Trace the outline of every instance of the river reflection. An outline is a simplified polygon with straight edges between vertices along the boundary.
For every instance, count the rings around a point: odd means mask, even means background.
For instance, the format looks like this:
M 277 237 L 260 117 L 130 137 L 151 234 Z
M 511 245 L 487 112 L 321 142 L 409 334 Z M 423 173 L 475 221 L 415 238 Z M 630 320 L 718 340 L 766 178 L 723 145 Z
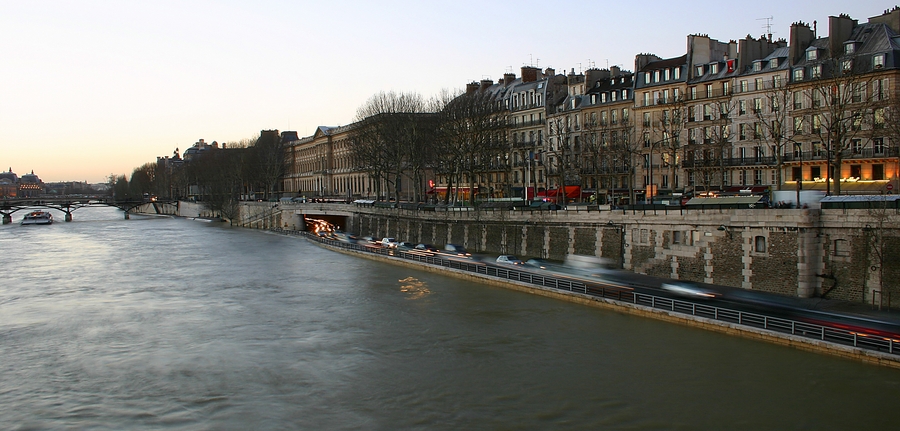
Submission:
M 386 429 L 625 429 L 630 430 L 893 429 L 892 411 L 900 389 L 900 371 L 669 324 L 330 252 L 300 238 L 179 219 L 134 216 L 128 221 L 112 209 L 76 210 L 74 222 L 27 228 L 16 225 L 0 226 L 0 246 L 6 253 L 0 297 L 0 417 L 7 429 Z

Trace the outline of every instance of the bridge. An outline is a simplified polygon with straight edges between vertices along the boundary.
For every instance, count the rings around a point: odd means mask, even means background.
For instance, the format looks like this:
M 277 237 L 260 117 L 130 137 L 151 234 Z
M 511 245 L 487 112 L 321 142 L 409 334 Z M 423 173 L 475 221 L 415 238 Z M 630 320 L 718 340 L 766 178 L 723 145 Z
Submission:
M 130 214 L 134 209 L 146 204 L 177 204 L 177 201 L 135 200 L 121 200 L 80 197 L 55 197 L 51 198 L 5 198 L 0 201 L 0 216 L 2 216 L 2 224 L 12 224 L 12 216 L 16 211 L 38 208 L 48 208 L 57 210 L 65 213 L 65 222 L 73 221 L 72 213 L 79 208 L 94 206 L 111 206 L 123 210 L 125 219 L 130 219 Z

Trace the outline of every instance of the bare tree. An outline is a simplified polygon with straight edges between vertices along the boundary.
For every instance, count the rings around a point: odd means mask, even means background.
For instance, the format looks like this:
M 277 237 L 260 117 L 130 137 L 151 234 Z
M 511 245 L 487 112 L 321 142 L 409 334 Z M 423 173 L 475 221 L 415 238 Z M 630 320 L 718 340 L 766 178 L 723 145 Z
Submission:
M 426 139 L 429 134 L 421 124 L 422 114 L 426 113 L 427 105 L 420 95 L 413 93 L 399 93 L 390 92 L 376 94 L 357 110 L 357 120 L 360 126 L 351 135 L 354 157 L 358 163 L 369 171 L 376 181 L 376 187 L 380 189 L 381 181 L 388 185 L 390 194 L 399 201 L 400 197 L 403 175 L 421 178 L 421 169 L 415 163 L 422 158 L 413 156 L 420 154 L 418 146 L 427 145 Z
M 476 90 L 455 97 L 448 101 L 440 112 L 437 137 L 439 151 L 436 153 L 440 172 L 447 177 L 448 188 L 444 203 L 449 203 L 451 196 L 451 190 L 454 184 L 460 184 L 464 181 L 468 182 L 470 203 L 475 204 L 475 191 L 480 177 L 490 174 L 497 164 L 493 163 L 508 152 L 508 144 L 506 140 L 506 124 L 501 115 L 502 110 L 493 93 L 482 90 Z
M 682 96 L 678 96 L 659 113 L 659 120 L 652 123 L 654 135 L 659 139 L 651 142 L 651 151 L 650 161 L 652 170 L 652 156 L 654 147 L 658 146 L 664 163 L 669 169 L 669 176 L 671 174 L 670 187 L 674 187 L 677 182 L 675 177 L 678 173 L 676 162 L 679 158 L 683 150 L 684 143 L 682 139 L 682 133 L 686 127 L 687 113 L 686 99 Z
M 812 117 L 812 130 L 826 145 L 825 151 L 827 156 L 826 183 L 827 190 L 831 191 L 832 181 L 834 194 L 841 194 L 840 178 L 844 156 L 862 148 L 854 148 L 866 134 L 865 124 L 874 118 L 875 98 L 869 88 L 872 78 L 861 73 L 855 73 L 852 63 L 839 63 L 836 59 L 817 66 L 825 69 L 817 72 L 819 77 L 811 91 L 814 107 L 818 101 L 820 108 Z
M 776 168 L 776 186 L 779 191 L 783 189 L 784 182 L 783 173 L 785 152 L 794 145 L 793 134 L 787 134 L 792 127 L 790 113 L 793 106 L 793 91 L 781 83 L 782 75 L 778 75 L 768 86 L 764 95 L 764 99 L 760 99 L 760 106 L 754 106 L 753 110 L 757 123 L 760 127 L 759 134 L 759 139 L 765 142 L 773 154 Z

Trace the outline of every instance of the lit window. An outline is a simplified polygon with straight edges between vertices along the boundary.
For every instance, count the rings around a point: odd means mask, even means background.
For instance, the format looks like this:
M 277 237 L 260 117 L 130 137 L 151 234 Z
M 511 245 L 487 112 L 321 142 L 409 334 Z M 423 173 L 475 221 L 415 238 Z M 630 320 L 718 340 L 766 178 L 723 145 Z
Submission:
M 806 60 L 808 61 L 812 61 L 817 60 L 818 57 L 816 48 L 812 47 L 810 47 L 806 52 Z
M 820 78 L 821 76 L 822 66 L 820 65 L 816 65 L 811 68 L 811 77 L 814 78 Z
M 849 60 L 844 60 L 842 63 L 842 69 L 844 72 L 848 72 L 852 70 L 852 60 L 847 59 Z
M 674 78 L 676 80 L 680 79 L 680 68 L 675 68 L 673 72 Z
M 873 56 L 873 67 L 877 69 L 880 69 L 884 67 L 885 59 L 885 55 L 883 54 L 877 54 Z
M 802 81 L 804 78 L 803 68 L 798 68 L 793 70 L 793 77 L 794 81 Z
M 753 62 L 753 70 L 756 71 L 761 71 L 762 67 L 762 62 L 758 60 Z
M 769 64 L 769 68 L 774 69 L 778 67 L 778 59 L 776 58 L 772 58 L 774 59 L 770 59 Z

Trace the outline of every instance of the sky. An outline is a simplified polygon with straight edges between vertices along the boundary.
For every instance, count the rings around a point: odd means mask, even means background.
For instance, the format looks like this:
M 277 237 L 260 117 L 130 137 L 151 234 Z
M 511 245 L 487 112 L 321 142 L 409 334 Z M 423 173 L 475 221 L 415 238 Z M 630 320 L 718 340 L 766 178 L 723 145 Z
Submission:
M 509 71 L 519 76 L 521 66 L 553 67 L 558 73 L 617 65 L 632 71 L 635 53 L 652 53 L 664 58 L 683 56 L 688 34 L 706 34 L 720 42 L 764 35 L 769 23 L 774 37 L 788 39 L 791 22 L 818 23 L 818 36 L 826 36 L 828 16 L 844 13 L 862 22 L 895 6 L 891 3 L 860 1 L 667 1 L 619 2 L 580 0 L 455 1 L 405 0 L 379 1 L 264 0 L 44 1 L 0 0 L 0 171 L 37 174 L 44 182 L 69 181 L 105 182 L 111 174 L 130 176 L 135 168 L 191 146 L 200 139 L 227 143 L 256 138 L 261 130 L 297 131 L 301 137 L 312 135 L 317 127 L 352 124 L 358 108 L 378 92 L 408 92 L 430 98 L 445 90 L 460 90 L 471 81 L 500 78 Z

